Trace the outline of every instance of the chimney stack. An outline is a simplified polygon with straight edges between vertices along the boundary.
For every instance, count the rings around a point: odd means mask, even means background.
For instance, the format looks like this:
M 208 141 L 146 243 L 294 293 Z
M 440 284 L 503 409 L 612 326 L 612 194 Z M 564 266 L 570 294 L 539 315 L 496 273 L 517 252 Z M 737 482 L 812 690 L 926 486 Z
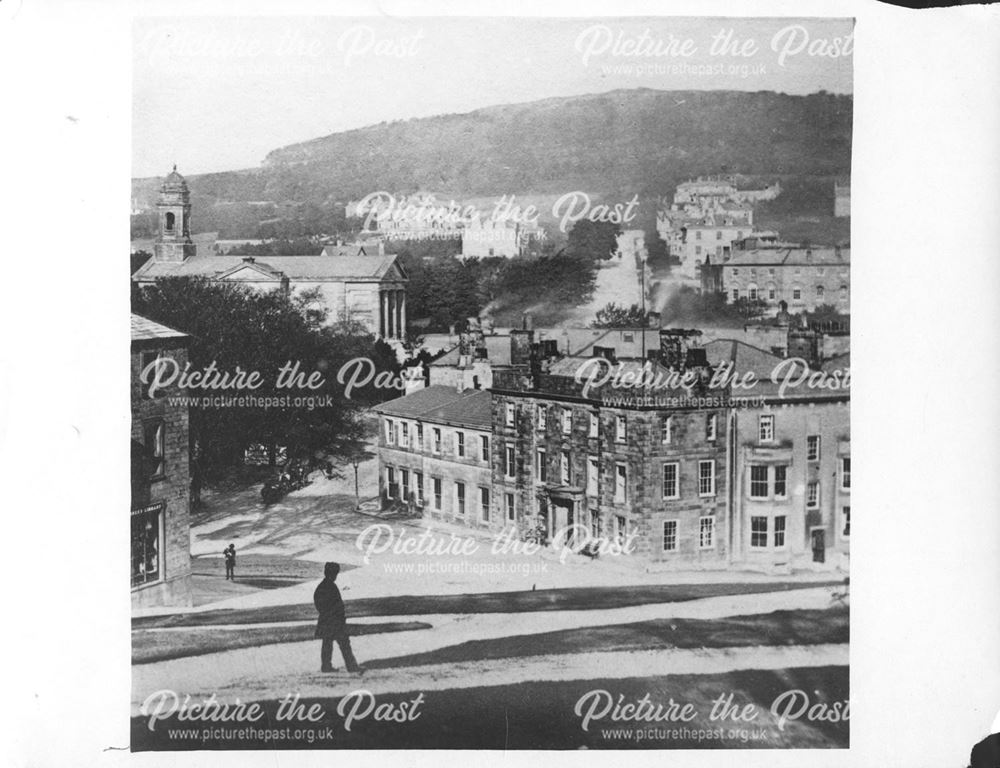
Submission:
M 683 329 L 661 329 L 659 333 L 660 341 L 660 358 L 661 364 L 670 369 L 681 371 L 686 368 L 690 338 L 702 335 L 701 331 L 693 329 L 689 330 Z
M 510 333 L 511 355 L 511 366 L 529 366 L 532 358 L 531 351 L 534 341 L 534 331 L 528 327 L 523 329 L 512 329 Z

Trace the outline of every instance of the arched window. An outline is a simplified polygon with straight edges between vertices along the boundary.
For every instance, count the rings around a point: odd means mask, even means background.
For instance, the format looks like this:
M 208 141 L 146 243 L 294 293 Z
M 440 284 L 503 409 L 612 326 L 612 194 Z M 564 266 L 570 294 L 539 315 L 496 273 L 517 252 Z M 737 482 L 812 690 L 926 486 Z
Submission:
M 822 300 L 825 295 L 825 289 L 823 285 L 818 285 L 815 289 L 816 296 L 817 300 Z
M 750 300 L 758 300 L 758 286 L 754 283 L 750 283 L 748 287 L 748 296 Z
M 165 215 L 165 231 L 172 232 L 175 228 L 175 214 L 172 212 L 167 212 Z
M 845 285 L 841 285 L 839 292 L 840 294 L 840 301 L 846 303 L 848 300 L 848 287 Z

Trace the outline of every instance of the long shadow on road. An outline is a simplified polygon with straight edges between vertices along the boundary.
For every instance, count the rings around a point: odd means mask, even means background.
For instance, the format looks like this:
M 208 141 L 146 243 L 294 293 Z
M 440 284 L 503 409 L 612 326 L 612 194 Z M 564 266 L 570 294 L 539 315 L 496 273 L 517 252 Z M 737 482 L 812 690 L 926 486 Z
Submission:
M 612 609 L 657 603 L 682 602 L 712 597 L 755 594 L 839 586 L 841 581 L 815 582 L 741 583 L 591 587 L 510 592 L 446 595 L 405 595 L 362 599 L 346 601 L 347 617 L 388 616 L 459 613 L 463 614 Z M 223 609 L 193 613 L 133 618 L 133 629 L 184 626 L 206 626 L 216 624 L 272 623 L 316 619 L 315 607 L 311 603 L 244 609 Z

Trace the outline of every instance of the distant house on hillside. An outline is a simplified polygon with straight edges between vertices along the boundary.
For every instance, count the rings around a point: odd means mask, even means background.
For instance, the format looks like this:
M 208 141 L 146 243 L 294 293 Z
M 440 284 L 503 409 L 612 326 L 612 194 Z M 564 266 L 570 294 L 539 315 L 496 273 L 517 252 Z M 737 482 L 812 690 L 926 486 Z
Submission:
M 481 220 L 477 218 L 462 228 L 461 233 L 462 242 L 461 253 L 463 258 L 481 258 L 498 257 L 511 258 L 522 254 L 525 234 L 519 224 L 505 220 L 495 221 L 491 219 Z

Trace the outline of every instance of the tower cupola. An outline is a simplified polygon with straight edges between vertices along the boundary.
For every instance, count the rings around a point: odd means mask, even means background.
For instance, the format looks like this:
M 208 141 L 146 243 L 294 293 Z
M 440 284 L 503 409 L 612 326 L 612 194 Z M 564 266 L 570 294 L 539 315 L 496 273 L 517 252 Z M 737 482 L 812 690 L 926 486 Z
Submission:
M 190 194 L 186 180 L 177 171 L 175 164 L 170 174 L 166 176 L 161 186 L 156 206 L 158 217 L 157 237 L 154 247 L 154 259 L 158 261 L 182 261 L 195 254 L 195 246 L 190 237 L 190 217 L 191 211 Z

